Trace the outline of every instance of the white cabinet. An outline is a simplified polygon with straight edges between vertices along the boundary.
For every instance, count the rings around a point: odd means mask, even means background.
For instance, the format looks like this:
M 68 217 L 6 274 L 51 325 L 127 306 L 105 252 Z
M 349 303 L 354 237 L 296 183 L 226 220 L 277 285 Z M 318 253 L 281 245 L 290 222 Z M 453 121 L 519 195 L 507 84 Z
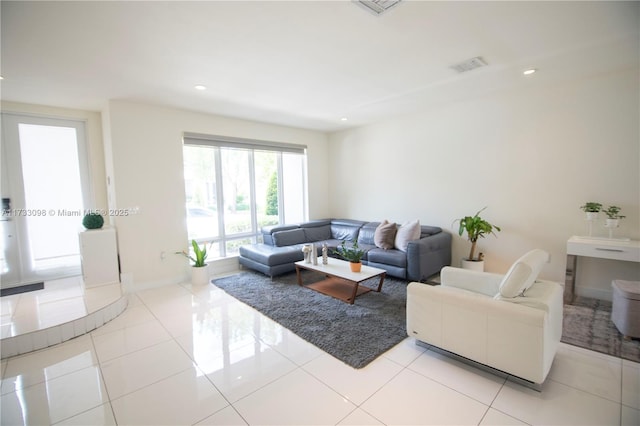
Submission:
M 82 270 L 85 286 L 88 287 L 115 283 L 119 283 L 119 267 L 118 262 L 116 233 L 115 228 L 106 228 L 91 230 L 86 230 L 79 233 L 80 250 L 82 266 Z
M 640 241 L 628 240 L 601 239 L 573 236 L 567 242 L 567 263 L 564 302 L 568 304 L 572 304 L 575 294 L 575 284 L 577 272 L 577 257 L 588 257 L 640 263 Z

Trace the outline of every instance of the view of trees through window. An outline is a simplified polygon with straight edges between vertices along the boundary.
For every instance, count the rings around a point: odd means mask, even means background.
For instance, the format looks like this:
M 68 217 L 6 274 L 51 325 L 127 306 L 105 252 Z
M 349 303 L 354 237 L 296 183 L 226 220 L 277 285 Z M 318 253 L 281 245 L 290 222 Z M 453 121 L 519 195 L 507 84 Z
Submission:
M 185 144 L 183 148 L 188 237 L 199 242 L 213 242 L 210 251 L 212 257 L 221 257 L 236 254 L 239 246 L 259 240 L 261 227 L 291 221 L 303 221 L 306 216 L 304 187 L 305 169 L 304 155 L 279 151 Z

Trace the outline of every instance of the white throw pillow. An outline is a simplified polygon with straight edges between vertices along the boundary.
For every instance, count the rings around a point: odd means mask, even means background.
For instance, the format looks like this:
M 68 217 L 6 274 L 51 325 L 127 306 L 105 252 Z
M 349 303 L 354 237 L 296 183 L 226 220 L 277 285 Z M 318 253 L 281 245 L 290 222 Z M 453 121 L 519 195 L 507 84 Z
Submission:
M 549 255 L 546 251 L 538 249 L 534 249 L 524 255 L 513 264 L 501 282 L 499 288 L 499 293 L 502 297 L 513 298 L 519 296 L 533 284 L 544 264 L 549 261 Z
M 396 234 L 394 244 L 397 249 L 406 252 L 409 242 L 415 240 L 419 240 L 421 233 L 421 229 L 420 225 L 419 220 L 406 222 L 399 227 Z

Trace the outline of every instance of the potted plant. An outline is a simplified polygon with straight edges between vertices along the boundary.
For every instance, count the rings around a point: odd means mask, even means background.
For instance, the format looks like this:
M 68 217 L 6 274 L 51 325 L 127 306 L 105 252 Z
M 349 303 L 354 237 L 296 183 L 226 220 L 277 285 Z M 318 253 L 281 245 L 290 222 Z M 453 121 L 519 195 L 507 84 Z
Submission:
M 603 211 L 607 216 L 606 222 L 605 226 L 609 228 L 617 228 L 619 224 L 619 219 L 625 218 L 626 216 L 620 214 L 621 208 L 618 206 L 612 205 L 603 210 Z
M 356 240 L 353 242 L 352 247 L 347 247 L 344 239 L 339 247 L 333 252 L 350 263 L 351 270 L 354 272 L 360 272 L 362 264 L 361 261 L 365 253 L 365 250 L 360 249 Z
M 197 285 L 204 285 L 209 283 L 209 275 L 208 266 L 205 262 L 208 255 L 207 250 L 207 244 L 204 244 L 202 250 L 195 240 L 192 240 L 192 245 L 194 256 L 193 256 L 187 251 L 176 252 L 176 254 L 180 254 L 190 259 L 193 263 L 191 270 L 192 274 L 191 275 L 192 284 Z
M 480 217 L 480 213 L 488 207 L 485 207 L 479 211 L 473 216 L 466 216 L 453 222 L 459 222 L 459 227 L 458 232 L 461 237 L 466 230 L 468 240 L 472 243 L 468 257 L 462 259 L 462 267 L 467 269 L 484 270 L 484 262 L 481 257 L 475 258 L 474 256 L 478 239 L 490 234 L 496 235 L 494 231 L 501 231 L 500 227 L 492 224 Z
M 597 202 L 587 202 L 582 206 L 579 208 L 584 211 L 586 214 L 586 219 L 589 220 L 594 220 L 596 219 L 598 214 L 602 209 L 602 204 Z
M 83 218 L 82 223 L 85 228 L 89 230 L 94 229 L 101 229 L 104 224 L 104 220 L 103 216 L 99 213 L 95 212 L 91 212 L 86 214 Z

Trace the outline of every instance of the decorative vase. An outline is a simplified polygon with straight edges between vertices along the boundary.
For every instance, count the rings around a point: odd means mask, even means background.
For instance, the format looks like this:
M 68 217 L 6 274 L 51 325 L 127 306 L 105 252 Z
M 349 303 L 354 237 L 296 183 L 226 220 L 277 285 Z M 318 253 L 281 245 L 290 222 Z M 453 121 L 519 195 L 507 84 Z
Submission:
M 359 272 L 361 271 L 362 263 L 360 262 L 350 262 L 350 267 L 352 272 Z
M 483 272 L 484 270 L 484 260 L 476 260 L 462 259 L 461 262 L 461 267 L 464 269 L 473 270 Z
M 207 285 L 209 282 L 209 270 L 208 265 L 201 266 L 203 267 L 198 267 L 192 266 L 191 271 L 191 281 L 193 285 Z

